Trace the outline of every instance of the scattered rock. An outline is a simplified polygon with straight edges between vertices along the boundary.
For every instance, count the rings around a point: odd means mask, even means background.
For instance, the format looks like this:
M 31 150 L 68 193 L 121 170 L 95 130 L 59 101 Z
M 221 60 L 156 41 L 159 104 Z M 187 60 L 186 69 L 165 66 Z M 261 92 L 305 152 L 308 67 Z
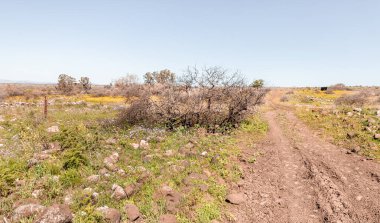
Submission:
M 52 142 L 50 143 L 44 143 L 42 146 L 44 151 L 48 151 L 49 152 L 44 152 L 47 153 L 52 153 L 56 151 L 60 151 L 61 149 L 61 147 L 59 143 L 57 142 Z M 48 150 L 52 150 L 50 151 Z
M 131 145 L 134 149 L 138 149 L 140 145 L 136 143 L 131 143 Z
M 120 176 L 126 176 L 126 172 L 122 169 L 118 169 L 117 172 Z
M 380 139 L 380 134 L 375 134 L 374 137 L 374 139 Z
M 73 200 L 73 195 L 71 194 L 67 194 L 64 198 L 64 204 L 68 205 L 72 205 L 74 203 Z
M 84 189 L 83 192 L 85 194 L 92 194 L 93 193 L 93 189 L 88 187 Z
M 113 172 L 118 170 L 117 166 L 115 164 L 118 162 L 119 158 L 119 154 L 117 152 L 113 152 L 115 153 L 111 153 L 113 154 L 105 158 L 103 162 L 106 168 L 111 171 Z
M 149 143 L 147 141 L 143 140 L 141 140 L 139 144 L 139 148 L 145 149 L 149 148 Z
M 351 112 L 347 112 L 347 116 L 352 117 L 353 115 L 353 113 Z
M 208 191 L 208 187 L 209 189 L 208 185 L 204 184 L 200 184 L 199 187 L 200 190 L 204 192 Z
M 103 217 L 108 221 L 106 222 L 113 223 L 119 223 L 121 220 L 121 214 L 117 209 L 106 207 L 108 206 L 104 206 L 96 209 L 96 211 L 100 212 Z
M 111 198 L 115 198 L 117 200 L 121 200 L 125 198 L 126 198 L 127 195 L 126 194 L 122 187 L 118 185 L 114 184 L 112 187 L 113 193 L 112 192 Z
M 119 159 L 119 154 L 117 152 L 113 152 L 111 156 L 108 157 L 114 162 L 112 163 L 117 163 Z
M 210 163 L 213 164 L 217 164 L 219 161 L 219 155 L 216 155 L 212 157 Z
M 118 144 L 117 143 L 117 139 L 115 138 L 110 138 L 106 140 L 106 143 L 110 145 Z
M 360 147 L 354 147 L 350 150 L 352 151 L 350 152 L 357 153 L 360 151 Z
M 174 151 L 172 150 L 166 150 L 164 154 L 165 157 L 172 157 L 174 155 Z
M 125 192 L 127 197 L 129 198 L 130 197 L 137 192 L 138 188 L 138 186 L 134 184 L 129 184 L 131 185 L 126 186 L 124 189 Z
M 142 184 L 143 184 L 149 181 L 151 177 L 152 176 L 150 172 L 146 170 L 142 171 L 142 172 L 137 180 L 137 183 Z
M 209 178 L 206 175 L 197 173 L 192 173 L 187 176 L 187 177 L 183 179 L 183 183 L 187 186 L 190 186 L 194 184 L 194 182 L 201 180 L 206 180 Z
M 380 117 L 380 111 L 379 109 L 376 113 L 377 116 Z
M 211 177 L 212 175 L 212 174 L 209 170 L 205 169 L 204 168 L 203 172 L 207 177 Z
M 227 195 L 226 200 L 229 203 L 237 205 L 242 204 L 244 201 L 245 203 L 245 197 L 243 193 L 235 193 Z
M 28 160 L 27 164 L 28 168 L 30 168 L 37 164 L 38 164 L 39 161 L 35 158 L 32 158 Z
M 357 202 L 358 201 L 362 200 L 363 196 L 359 195 L 356 197 Z
M 362 112 L 362 108 L 354 108 L 353 111 L 361 113 L 359 112 Z
M 354 132 L 348 132 L 347 134 L 347 138 L 350 139 L 351 139 L 357 136 L 358 135 Z
M 193 143 L 192 144 L 191 142 L 187 144 L 179 149 L 179 152 L 180 154 L 185 156 L 188 157 L 196 156 L 197 154 L 197 153 L 194 148 L 195 147 Z
M 43 189 L 36 189 L 38 190 L 34 190 L 31 195 L 33 196 L 31 197 L 37 198 L 41 197 L 43 193 Z
M 245 183 L 244 182 L 243 180 L 239 180 L 237 183 L 238 188 L 239 187 L 243 187 Z
M 105 161 L 104 164 L 107 170 L 114 172 L 115 171 L 118 169 L 116 165 L 114 163 L 108 162 Z
M 52 133 L 56 133 L 60 131 L 58 126 L 52 126 L 48 128 L 47 127 L 47 132 Z
M 151 154 L 147 154 L 149 155 L 144 156 L 142 160 L 143 160 L 144 163 L 148 163 L 152 161 L 154 157 L 155 156 Z
M 104 175 L 108 173 L 108 170 L 104 168 L 103 168 L 99 170 L 99 174 L 102 175 Z
M 21 187 L 19 186 L 24 186 L 26 182 L 25 181 L 25 180 L 16 179 L 14 183 L 16 186 Z
M 207 156 L 207 151 L 203 151 L 201 154 L 201 156 Z
M 136 208 L 138 207 L 132 204 L 127 204 L 125 207 L 125 212 L 127 217 L 130 221 L 134 221 L 136 220 L 140 217 L 140 213 L 138 208 Z
M 159 217 L 159 223 L 176 223 L 178 222 L 175 215 L 171 214 L 166 214 Z
M 167 211 L 172 214 L 176 213 L 178 209 L 178 207 L 181 201 L 182 197 L 182 196 L 179 192 L 175 191 L 170 187 L 166 185 L 165 185 L 156 193 L 155 197 L 156 195 L 158 199 L 163 199 L 165 200 L 166 208 Z
M 89 181 L 91 183 L 95 183 L 99 181 L 100 179 L 100 175 L 92 175 L 88 177 L 87 176 L 87 181 Z
M 34 154 L 33 158 L 34 158 L 41 161 L 44 160 L 46 160 L 50 158 L 51 156 L 49 154 L 41 153 L 37 153 L 39 154 Z
M 21 219 L 26 218 L 32 217 L 37 215 L 41 213 L 45 210 L 45 207 L 41 205 L 37 202 L 31 202 L 33 203 L 24 204 L 17 207 L 14 210 L 11 218 L 12 222 L 19 222 Z
M 72 221 L 73 217 L 72 213 L 67 205 L 57 204 L 55 204 L 45 209 L 40 215 L 35 222 L 36 223 L 69 223 Z
M 99 193 L 95 192 L 93 194 L 92 192 L 91 198 L 93 201 L 97 202 L 99 195 Z

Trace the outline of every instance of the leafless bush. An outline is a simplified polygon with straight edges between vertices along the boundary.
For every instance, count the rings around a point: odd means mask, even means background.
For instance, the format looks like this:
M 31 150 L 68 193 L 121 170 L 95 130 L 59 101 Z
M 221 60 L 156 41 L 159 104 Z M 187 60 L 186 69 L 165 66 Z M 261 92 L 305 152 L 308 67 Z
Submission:
M 207 128 L 209 132 L 222 131 L 235 126 L 254 110 L 257 105 L 261 104 L 267 91 L 264 89 L 247 86 L 238 73 L 231 73 L 219 67 L 210 67 L 199 70 L 194 67 L 187 70 L 177 83 L 157 86 L 146 87 L 139 99 L 132 103 L 130 107 L 121 113 L 119 121 L 122 123 L 151 125 L 165 125 L 169 130 L 181 126 L 189 127 L 200 126 Z M 159 86 L 159 91 L 156 90 Z
M 18 87 L 15 85 L 8 84 L 5 89 L 6 95 L 8 97 L 18 96 L 22 96 L 24 94 L 24 90 L 22 88 Z
M 325 91 L 325 94 L 334 94 L 334 90 L 330 89 L 329 89 Z
M 328 90 L 334 91 L 335 90 L 351 90 L 351 88 L 346 86 L 347 85 L 341 84 L 343 83 L 339 83 L 334 85 L 333 85 L 329 87 L 328 86 Z
M 289 97 L 286 95 L 285 95 L 281 97 L 280 100 L 282 102 L 288 102 L 289 101 Z
M 288 91 L 287 90 L 286 95 L 293 95 L 294 93 L 294 91 L 292 90 Z
M 335 104 L 340 105 L 351 105 L 362 106 L 367 102 L 368 102 L 367 96 L 365 92 L 359 92 L 359 93 L 347 95 L 344 95 L 338 98 L 335 102 Z

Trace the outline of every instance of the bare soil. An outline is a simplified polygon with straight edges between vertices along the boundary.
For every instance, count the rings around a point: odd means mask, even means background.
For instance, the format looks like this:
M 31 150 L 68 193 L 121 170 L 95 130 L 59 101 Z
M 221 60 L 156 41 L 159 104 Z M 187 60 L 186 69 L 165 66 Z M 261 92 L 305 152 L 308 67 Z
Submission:
M 294 115 L 291 109 L 278 104 L 282 92 L 272 92 L 269 97 L 268 109 L 265 113 L 265 117 L 269 124 L 270 129 L 267 139 L 263 141 L 258 149 L 261 153 L 254 164 L 246 162 L 240 162 L 245 174 L 244 183 L 239 190 L 247 196 L 246 203 L 239 205 L 229 205 L 229 211 L 236 218 L 236 222 L 324 222 L 380 222 L 380 163 L 355 154 L 348 154 L 346 149 L 337 147 L 321 137 L 318 133 L 311 130 Z M 243 156 L 247 159 L 258 151 L 247 147 L 243 152 Z

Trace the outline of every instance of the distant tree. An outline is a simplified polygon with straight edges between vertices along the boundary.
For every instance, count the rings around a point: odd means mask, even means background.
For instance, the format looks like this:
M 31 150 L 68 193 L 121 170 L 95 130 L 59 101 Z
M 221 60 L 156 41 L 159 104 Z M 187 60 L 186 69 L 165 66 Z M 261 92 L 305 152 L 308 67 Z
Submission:
M 260 79 L 256 80 L 251 84 L 251 87 L 258 88 L 262 88 L 264 85 L 264 80 Z
M 57 90 L 58 90 L 65 94 L 71 93 L 73 90 L 75 85 L 76 79 L 66 74 L 60 74 L 58 78 Z
M 83 89 L 87 94 L 90 89 L 91 91 L 91 85 L 89 77 L 81 77 L 79 83 L 82 89 Z
M 144 76 L 144 83 L 151 85 L 153 85 L 155 82 L 155 77 L 154 75 L 156 74 L 149 72 L 147 72 Z
M 155 75 L 155 79 L 157 83 L 163 84 L 167 84 L 174 83 L 175 79 L 175 73 L 172 72 L 168 69 L 164 69 L 166 70 L 161 70 L 160 72 Z
M 124 88 L 128 86 L 134 85 L 138 83 L 138 79 L 137 75 L 133 74 L 127 74 L 127 75 L 115 81 L 114 86 L 117 88 Z
M 152 85 L 157 83 L 160 84 L 171 84 L 175 82 L 175 73 L 172 72 L 168 69 L 164 69 L 164 70 L 152 72 L 147 72 L 144 76 L 144 83 Z

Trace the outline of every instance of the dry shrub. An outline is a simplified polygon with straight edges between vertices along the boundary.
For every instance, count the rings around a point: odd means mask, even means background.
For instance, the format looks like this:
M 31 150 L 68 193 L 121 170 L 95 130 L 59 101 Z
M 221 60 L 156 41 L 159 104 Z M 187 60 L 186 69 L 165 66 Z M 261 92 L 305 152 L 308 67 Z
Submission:
M 292 90 L 288 91 L 287 90 L 286 95 L 293 95 L 294 93 L 294 91 Z
M 138 99 L 133 102 L 130 107 L 121 113 L 119 122 L 132 125 L 136 124 L 140 124 L 148 126 L 161 125 L 165 126 L 169 129 L 173 129 L 180 126 L 188 127 L 201 126 L 206 128 L 209 132 L 224 131 L 236 126 L 251 113 L 253 112 L 256 106 L 262 103 L 267 90 L 260 88 L 254 88 L 247 86 L 237 73 L 228 74 L 228 71 L 218 67 L 211 67 L 200 70 L 196 68 L 188 69 L 186 73 L 176 83 L 164 85 L 151 86 L 147 85 L 143 88 L 139 89 L 140 94 Z
M 6 96 L 10 97 L 17 96 L 22 96 L 24 93 L 23 89 L 22 89 L 19 87 L 15 85 L 12 85 L 8 84 L 5 89 L 6 95 Z
M 335 104 L 340 105 L 349 105 L 362 106 L 366 103 L 368 102 L 367 94 L 364 92 L 358 92 L 360 93 L 349 95 L 344 95 L 338 98 L 335 102 Z
M 325 91 L 325 94 L 334 94 L 334 90 L 330 89 L 329 89 Z
M 345 85 L 341 83 L 340 83 L 333 85 L 329 87 L 328 86 L 328 90 L 334 91 L 339 90 L 353 90 L 349 87 L 348 87 Z
M 289 97 L 286 95 L 285 95 L 281 97 L 280 100 L 282 102 L 288 102 L 289 101 Z

